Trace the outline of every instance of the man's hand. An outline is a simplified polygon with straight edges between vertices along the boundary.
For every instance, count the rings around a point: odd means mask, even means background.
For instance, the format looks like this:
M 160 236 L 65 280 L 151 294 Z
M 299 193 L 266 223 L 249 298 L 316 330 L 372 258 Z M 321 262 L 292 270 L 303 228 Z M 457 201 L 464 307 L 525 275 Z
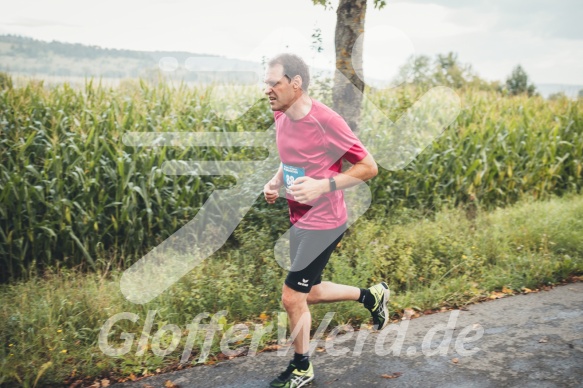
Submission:
M 309 177 L 303 176 L 305 177 L 300 177 L 295 180 L 293 185 L 290 188 L 295 201 L 305 204 L 310 202 L 316 199 L 325 193 L 330 191 L 329 182 L 327 179 L 317 180 Z
M 264 196 L 268 204 L 274 204 L 276 200 L 279 196 L 279 189 L 281 186 L 281 184 L 279 184 L 272 179 L 264 186 Z

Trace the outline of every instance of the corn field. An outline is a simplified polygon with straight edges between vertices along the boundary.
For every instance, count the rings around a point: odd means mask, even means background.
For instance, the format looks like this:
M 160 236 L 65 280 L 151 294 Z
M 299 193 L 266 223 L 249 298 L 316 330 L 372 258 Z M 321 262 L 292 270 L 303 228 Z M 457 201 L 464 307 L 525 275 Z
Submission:
M 372 183 L 373 197 L 378 202 L 411 207 L 433 207 L 437 209 L 444 203 L 456 205 L 463 204 L 475 198 L 483 208 L 489 209 L 513 203 L 526 194 L 538 199 L 570 192 L 580 192 L 583 182 L 583 107 L 582 100 L 574 101 L 565 98 L 557 101 L 547 101 L 540 97 L 502 97 L 496 92 L 470 91 L 461 94 L 462 109 L 456 121 L 446 129 L 442 135 L 412 163 L 403 170 L 387 174 L 383 178 Z M 402 113 L 404 107 L 411 105 L 412 93 L 404 92 L 389 96 L 377 93 L 374 103 L 390 112 L 392 106 L 395 115 Z
M 212 101 L 213 87 L 193 87 L 125 81 L 115 88 L 107 88 L 88 80 L 84 89 L 73 89 L 65 84 L 51 89 L 33 81 L 22 87 L 3 82 L 0 91 L 0 269 L 0 283 L 22 278 L 49 266 L 92 268 L 108 264 L 126 267 L 168 237 L 193 217 L 215 187 L 230 183 L 221 177 L 166 176 L 159 167 L 167 160 L 247 160 L 261 158 L 261 150 L 248 148 L 196 147 L 128 147 L 121 142 L 123 134 L 130 131 L 201 131 L 234 132 L 266 130 L 273 124 L 273 117 L 259 90 L 250 87 L 244 99 L 257 101 L 241 119 L 225 120 L 217 111 L 241 107 L 239 99 Z M 582 190 L 583 116 L 581 101 L 564 100 L 547 101 L 539 97 L 503 97 L 496 92 L 470 91 L 462 93 L 462 113 L 435 143 L 402 171 L 383 171 L 370 183 L 375 209 L 389 209 L 396 206 L 436 208 L 445 203 L 460 205 L 474 198 L 485 208 L 507 205 L 528 194 L 539 198 Z M 374 92 L 370 100 L 397 118 L 411 103 L 416 90 L 403 90 L 398 93 Z M 259 199 L 245 221 L 264 226 L 266 218 L 275 214 Z M 278 203 L 279 216 L 285 218 L 285 203 Z
M 186 89 L 172 90 L 166 84 L 153 87 L 141 82 L 127 84 L 115 90 L 89 84 L 84 90 L 73 90 L 66 86 L 48 90 L 32 83 L 21 89 L 7 88 L 0 93 L 2 135 L 0 153 L 2 162 L 0 183 L 1 221 L 0 229 L 1 281 L 21 277 L 30 271 L 48 266 L 75 267 L 95 267 L 102 260 L 117 256 L 120 265 L 125 266 L 165 239 L 193 217 L 217 184 L 221 185 L 221 178 L 164 175 L 159 167 L 166 160 L 254 158 L 252 150 L 241 149 L 237 154 L 228 149 L 205 147 L 195 148 L 173 147 L 127 147 L 122 142 L 122 134 L 127 131 L 180 131 L 185 130 L 240 131 L 244 122 L 230 122 L 220 119 L 204 101 L 211 90 Z M 273 116 L 265 109 L 255 113 L 253 107 L 251 117 L 264 128 L 269 127 Z

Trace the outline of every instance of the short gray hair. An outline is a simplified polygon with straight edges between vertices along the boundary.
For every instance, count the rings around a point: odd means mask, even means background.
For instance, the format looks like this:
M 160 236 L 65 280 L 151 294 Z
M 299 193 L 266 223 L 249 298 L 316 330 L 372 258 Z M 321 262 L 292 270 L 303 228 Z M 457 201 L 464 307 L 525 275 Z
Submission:
M 278 55 L 273 58 L 268 62 L 268 66 L 272 67 L 276 65 L 282 65 L 283 69 L 284 75 L 288 77 L 290 80 L 297 75 L 301 76 L 302 82 L 302 90 L 307 93 L 308 89 L 310 80 L 309 68 L 302 58 L 294 54 L 284 53 Z

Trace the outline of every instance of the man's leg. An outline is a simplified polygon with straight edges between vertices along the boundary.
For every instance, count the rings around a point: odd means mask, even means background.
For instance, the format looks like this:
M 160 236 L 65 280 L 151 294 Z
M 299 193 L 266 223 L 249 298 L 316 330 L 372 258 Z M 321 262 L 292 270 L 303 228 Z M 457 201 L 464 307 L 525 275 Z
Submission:
M 299 331 L 294 340 L 295 353 L 306 354 L 309 350 L 309 337 L 311 325 L 311 315 L 307 304 L 323 303 L 354 300 L 352 301 L 357 301 L 361 294 L 361 290 L 356 287 L 338 284 L 329 281 L 325 281 L 312 287 L 309 294 L 296 291 L 284 284 L 282 292 L 282 301 L 285 309 L 288 314 L 290 322 L 290 329 L 292 333 L 299 327 Z
M 373 325 L 376 329 L 381 330 L 388 324 L 389 320 L 387 305 L 390 293 L 386 283 L 382 282 L 367 289 L 362 289 L 355 287 L 324 281 L 319 284 L 313 286 L 308 294 L 307 303 L 309 304 L 326 303 L 352 300 L 361 302 L 371 313 L 373 320 Z
M 308 383 L 314 379 L 314 371 L 308 355 L 309 351 L 309 337 L 311 325 L 311 316 L 307 302 L 308 292 L 299 292 L 284 284 L 282 291 L 282 302 L 288 314 L 292 333 L 297 330 L 297 334 L 294 339 L 295 354 L 287 369 L 270 383 L 270 387 L 301 387 Z
M 292 333 L 297 330 L 299 330 L 293 342 L 296 354 L 305 354 L 309 352 L 309 339 L 311 324 L 311 316 L 307 302 L 308 294 L 296 291 L 284 284 L 282 292 L 282 303 L 288 315 L 290 323 L 290 329 Z
M 307 304 L 327 303 L 343 301 L 358 301 L 361 294 L 360 288 L 335 283 L 327 281 L 322 281 L 321 283 L 313 286 L 308 295 L 307 300 Z

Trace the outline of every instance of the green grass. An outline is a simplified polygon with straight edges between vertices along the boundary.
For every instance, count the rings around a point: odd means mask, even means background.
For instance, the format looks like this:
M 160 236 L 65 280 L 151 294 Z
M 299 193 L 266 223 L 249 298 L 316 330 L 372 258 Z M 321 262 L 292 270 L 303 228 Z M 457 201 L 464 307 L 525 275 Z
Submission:
M 285 273 L 276 263 L 272 251 L 274 239 L 267 230 L 255 229 L 242 225 L 235 231 L 242 244 L 238 247 L 225 247 L 156 299 L 145 305 L 134 305 L 124 299 L 119 289 L 120 271 L 85 273 L 72 269 L 60 269 L 0 288 L 0 384 L 32 386 L 38 377 L 39 385 L 60 384 L 69 379 L 107 377 L 113 379 L 146 374 L 176 366 L 181 356 L 187 333 L 187 325 L 198 313 L 228 310 L 228 315 L 220 322 L 231 328 L 235 323 L 260 324 L 277 323 L 272 312 L 283 311 L 278 298 Z M 403 211 L 388 218 L 360 219 L 346 236 L 326 269 L 324 278 L 363 287 L 382 279 L 388 282 L 392 290 L 391 309 L 396 317 L 405 307 L 421 310 L 460 306 L 480 300 L 503 287 L 518 291 L 558 283 L 570 275 L 583 273 L 583 196 L 570 195 L 545 201 L 523 200 L 514 206 L 486 212 L 478 209 L 476 219 L 468 219 L 466 209 L 446 208 L 429 218 L 416 211 Z M 137 345 L 148 310 L 157 310 L 151 335 L 165 324 L 176 324 L 183 334 L 177 349 L 166 357 L 158 357 L 148 347 L 142 355 L 136 355 Z M 132 312 L 140 317 L 139 322 L 121 321 L 109 338 L 115 345 L 122 331 L 134 334 L 131 350 L 124 356 L 112 357 L 104 355 L 97 343 L 100 328 L 107 319 L 119 312 Z M 327 312 L 336 311 L 331 327 L 346 323 L 357 325 L 369 322 L 368 312 L 355 302 L 313 306 L 314 330 Z M 198 335 L 189 363 L 197 363 L 204 337 Z M 208 360 L 221 359 L 217 334 Z M 261 346 L 275 340 L 276 334 L 263 336 Z M 169 344 L 169 333 L 162 337 L 162 344 Z M 251 338 L 245 338 L 237 347 L 249 344 Z
M 252 86 L 240 88 L 229 98 L 221 85 L 190 87 L 184 84 L 176 85 L 162 81 L 123 81 L 113 89 L 94 81 L 87 81 L 83 88 L 72 88 L 68 83 L 49 88 L 34 80 L 16 87 L 9 75 L 0 72 L 0 123 L 2 130 L 0 141 L 0 192 L 0 282 L 25 279 L 31 274 L 55 266 L 93 270 L 114 258 L 116 263 L 126 268 L 194 217 L 215 186 L 224 184 L 224 177 L 166 176 L 161 169 L 163 162 L 173 160 L 261 160 L 265 150 L 240 147 L 128 147 L 122 141 L 124 134 L 132 131 L 155 132 L 223 132 L 266 131 L 273 122 L 273 116 L 258 88 Z M 404 169 L 393 172 L 383 170 L 370 184 L 375 211 L 385 214 L 397 208 L 424 209 L 430 213 L 446 205 L 468 204 L 473 197 L 480 206 L 488 209 L 511 204 L 523 197 L 545 198 L 572 192 L 580 193 L 583 186 L 583 100 L 560 99 L 553 101 L 522 96 L 507 98 L 497 93 L 471 90 L 459 91 L 462 104 L 460 115 L 433 144 Z M 422 90 L 405 87 L 394 91 L 367 91 L 368 101 L 364 106 L 361 137 L 366 145 L 381 144 L 381 140 L 368 137 L 384 126 L 375 124 L 373 104 L 395 121 L 421 96 Z M 273 222 L 272 212 L 263 205 L 255 205 L 253 224 L 267 225 Z M 227 120 L 222 113 L 235 112 L 250 102 L 258 102 L 239 120 Z M 323 83 L 322 90 L 313 93 L 326 99 L 330 86 Z M 390 153 L 390 148 L 376 147 L 379 152 Z M 284 229 L 274 226 L 272 233 L 281 233 Z

